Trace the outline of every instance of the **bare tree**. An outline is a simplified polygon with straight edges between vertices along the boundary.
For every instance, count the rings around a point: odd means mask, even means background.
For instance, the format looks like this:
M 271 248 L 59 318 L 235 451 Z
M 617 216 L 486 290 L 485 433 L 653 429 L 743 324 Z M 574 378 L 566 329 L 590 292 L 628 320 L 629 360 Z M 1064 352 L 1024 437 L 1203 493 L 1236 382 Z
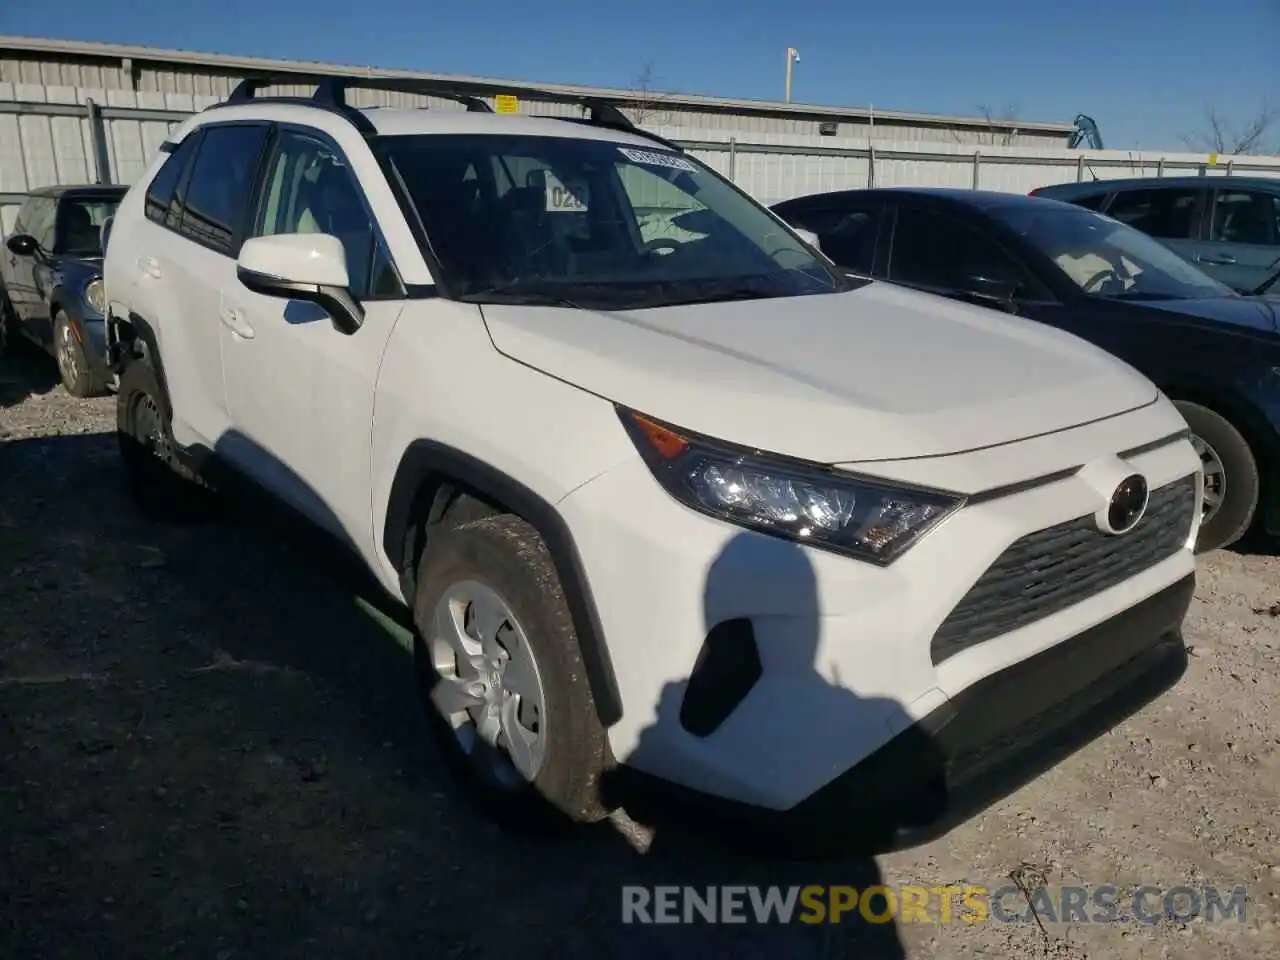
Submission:
M 1191 150 L 1230 155 L 1269 154 L 1275 152 L 1277 147 L 1276 128 L 1280 126 L 1280 113 L 1271 102 L 1264 100 L 1255 113 L 1241 124 L 1237 125 L 1226 119 L 1217 108 L 1210 107 L 1205 110 L 1205 125 L 1200 131 L 1181 137 L 1183 141 Z
M 1018 128 L 1019 107 L 1016 102 L 1010 101 L 998 112 L 986 105 L 978 105 L 975 109 L 978 116 L 982 118 L 983 126 L 975 132 L 966 127 L 963 136 L 960 130 L 951 127 L 952 138 L 957 142 L 988 145 L 1011 146 L 1017 144 L 1017 138 L 1021 132 Z
M 629 110 L 635 123 L 656 126 L 666 125 L 672 123 L 672 115 L 670 109 L 662 109 L 662 105 L 665 101 L 665 96 L 656 89 L 660 79 L 654 74 L 654 65 L 652 61 L 647 61 L 633 79 L 631 90 L 639 96 L 631 104 Z

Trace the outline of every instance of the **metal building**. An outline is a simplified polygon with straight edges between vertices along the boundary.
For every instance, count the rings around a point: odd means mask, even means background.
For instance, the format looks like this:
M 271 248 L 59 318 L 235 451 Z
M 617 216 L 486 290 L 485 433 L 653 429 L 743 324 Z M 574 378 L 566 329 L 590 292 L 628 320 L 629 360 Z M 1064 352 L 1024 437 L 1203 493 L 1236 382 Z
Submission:
M 538 101 L 532 94 L 603 98 L 625 108 L 637 122 L 653 126 L 723 132 L 728 135 L 815 134 L 844 138 L 870 136 L 878 144 L 942 143 L 1034 147 L 1064 147 L 1074 129 L 1072 124 L 950 116 L 713 97 L 457 76 L 359 66 L 268 59 L 65 40 L 0 36 L 0 84 L 69 89 L 92 93 L 102 102 L 113 103 L 112 91 L 222 98 L 239 79 L 254 73 L 348 74 L 357 70 L 371 75 L 447 80 L 489 98 L 499 94 L 515 94 L 523 112 L 560 114 L 576 112 L 577 108 L 561 103 Z M 362 91 L 359 105 L 427 105 L 453 108 L 457 105 L 399 94 Z

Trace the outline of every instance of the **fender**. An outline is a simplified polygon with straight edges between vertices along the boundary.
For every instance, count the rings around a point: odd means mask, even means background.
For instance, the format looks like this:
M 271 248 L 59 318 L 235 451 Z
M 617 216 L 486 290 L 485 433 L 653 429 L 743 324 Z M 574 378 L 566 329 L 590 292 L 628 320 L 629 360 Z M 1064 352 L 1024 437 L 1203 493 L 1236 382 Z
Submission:
M 383 533 L 383 547 L 387 556 L 399 564 L 404 540 L 409 530 L 417 493 L 432 476 L 460 482 L 487 498 L 501 503 L 536 527 L 551 553 L 578 637 L 587 678 L 601 723 L 607 728 L 621 719 L 622 709 L 619 689 L 586 573 L 568 525 L 553 506 L 512 477 L 459 450 L 426 439 L 412 442 L 400 460 L 390 493 Z
M 106 322 L 110 325 L 127 325 L 132 330 L 133 336 L 121 336 L 118 330 L 115 338 L 108 336 L 108 351 L 116 355 L 107 357 L 109 369 L 119 374 L 128 363 L 143 361 L 151 365 L 155 373 L 166 415 L 172 416 L 172 405 L 155 329 L 145 318 L 138 314 L 131 312 L 126 322 L 111 314 Z M 141 340 L 145 351 L 140 353 L 132 345 L 133 340 Z

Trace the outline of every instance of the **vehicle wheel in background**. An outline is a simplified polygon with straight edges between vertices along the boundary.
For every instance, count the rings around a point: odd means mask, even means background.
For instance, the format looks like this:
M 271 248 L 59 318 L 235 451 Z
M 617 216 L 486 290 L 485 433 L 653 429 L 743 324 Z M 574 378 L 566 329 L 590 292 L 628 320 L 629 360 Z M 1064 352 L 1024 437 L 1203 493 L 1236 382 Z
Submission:
M 1251 527 L 1258 508 L 1260 480 L 1256 459 L 1248 443 L 1238 430 L 1220 414 L 1202 405 L 1182 400 L 1174 401 L 1192 431 L 1192 443 L 1201 459 L 1205 483 L 1202 505 L 1202 524 L 1196 545 L 1196 553 L 1209 552 L 1229 545 L 1240 539 Z
M 53 313 L 53 347 L 61 380 L 68 393 L 77 398 L 86 398 L 100 395 L 105 392 L 105 385 L 90 363 L 82 342 L 80 333 L 65 312 L 59 310 Z

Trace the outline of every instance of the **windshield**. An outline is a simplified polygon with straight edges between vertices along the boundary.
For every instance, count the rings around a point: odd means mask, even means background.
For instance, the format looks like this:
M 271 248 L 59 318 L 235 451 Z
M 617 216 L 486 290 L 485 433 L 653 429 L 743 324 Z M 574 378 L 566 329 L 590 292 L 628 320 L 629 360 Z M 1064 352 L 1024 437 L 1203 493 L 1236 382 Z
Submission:
M 62 199 L 60 213 L 60 236 L 57 252 L 78 257 L 99 257 L 103 256 L 102 237 L 102 228 L 107 219 L 115 215 L 120 197 L 74 197 Z
M 1154 239 L 1136 229 L 1093 211 L 1047 204 L 1033 209 L 1030 204 L 995 209 L 991 213 L 1042 251 L 1086 294 L 1110 299 L 1159 300 L 1234 296 L 1234 291 L 1211 278 Z
M 377 145 L 382 159 L 401 180 L 453 295 L 465 301 L 500 303 L 554 303 L 598 309 L 632 309 L 721 300 L 809 295 L 848 288 L 848 282 L 754 201 L 683 154 L 659 147 L 645 148 L 603 140 L 509 135 L 383 136 Z

